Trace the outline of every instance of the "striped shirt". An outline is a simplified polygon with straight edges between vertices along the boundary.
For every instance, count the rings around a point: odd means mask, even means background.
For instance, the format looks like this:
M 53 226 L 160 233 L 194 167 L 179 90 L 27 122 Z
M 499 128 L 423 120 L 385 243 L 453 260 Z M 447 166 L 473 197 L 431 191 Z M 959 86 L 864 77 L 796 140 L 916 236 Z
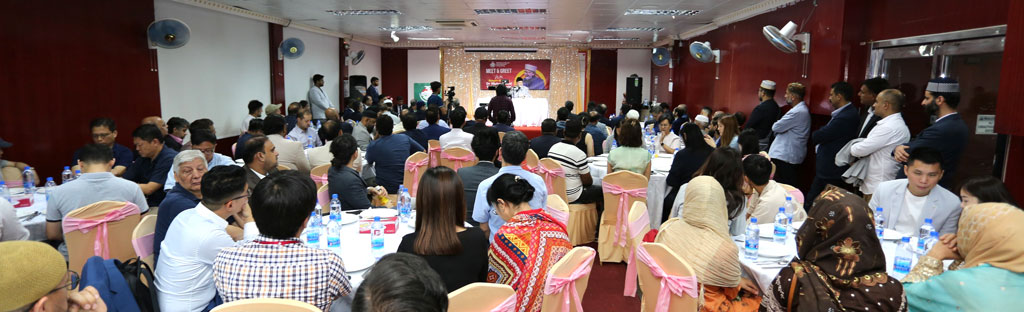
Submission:
M 574 145 L 569 144 L 563 141 L 555 144 L 549 149 L 547 157 L 552 159 L 561 164 L 565 173 L 566 187 L 567 198 L 569 202 L 575 202 L 581 194 L 583 188 L 581 176 L 590 173 L 590 170 L 587 156 L 584 152 Z

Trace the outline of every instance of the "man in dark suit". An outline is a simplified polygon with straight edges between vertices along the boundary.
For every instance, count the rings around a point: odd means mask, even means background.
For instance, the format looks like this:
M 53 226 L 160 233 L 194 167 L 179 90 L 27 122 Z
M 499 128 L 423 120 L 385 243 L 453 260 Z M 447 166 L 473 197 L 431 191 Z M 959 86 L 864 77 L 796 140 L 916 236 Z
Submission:
M 360 156 L 355 138 L 348 134 L 343 134 L 333 139 L 330 149 L 335 158 L 328 172 L 328 193 L 338 196 L 342 210 L 371 209 L 371 203 L 369 195 L 386 196 L 387 194 L 383 187 L 368 187 L 358 172 L 349 165 Z
M 478 107 L 474 113 L 474 120 L 470 121 L 467 121 L 462 130 L 471 134 L 475 134 L 480 131 L 489 127 L 486 125 L 488 114 L 487 108 L 482 107 Z
M 858 93 L 860 100 L 861 107 L 866 107 L 865 112 L 860 118 L 859 138 L 866 138 L 868 134 L 882 117 L 874 113 L 873 106 L 878 95 L 884 90 L 889 89 L 889 84 L 886 79 L 879 77 L 875 77 L 864 81 Z
M 781 110 L 774 99 L 776 83 L 770 80 L 763 80 L 759 86 L 758 97 L 761 102 L 754 108 L 744 126 L 744 128 L 748 128 L 755 129 L 759 140 L 760 150 L 764 151 L 768 149 L 770 143 L 771 127 L 781 116 Z
M 273 143 L 265 136 L 256 136 L 246 141 L 243 146 L 237 146 L 236 148 L 240 149 L 240 154 L 245 164 L 246 174 L 246 178 L 250 194 L 261 179 L 270 174 L 277 171 L 278 161 L 278 154 Z
M 462 168 L 458 170 L 458 174 L 463 183 L 466 203 L 467 221 L 474 226 L 478 226 L 480 224 L 472 218 L 477 189 L 481 181 L 493 176 L 497 174 L 499 169 L 495 164 L 495 160 L 497 151 L 500 146 L 500 141 L 497 130 L 487 127 L 475 133 L 471 145 L 474 153 L 480 161 L 475 166 Z
M 553 145 L 563 140 L 556 135 L 557 128 L 555 120 L 549 118 L 542 121 L 541 128 L 541 136 L 534 138 L 530 141 L 530 147 L 538 156 L 538 158 L 546 158 L 549 150 Z
M 956 80 L 949 78 L 937 78 L 931 80 L 927 85 L 922 104 L 930 115 L 935 113 L 938 117 L 934 124 L 923 130 L 907 144 L 897 146 L 893 153 L 894 159 L 899 162 L 905 162 L 912 151 L 919 147 L 928 147 L 939 151 L 942 156 L 942 168 L 944 172 L 939 184 L 947 189 L 953 189 L 956 172 L 963 150 L 967 144 L 969 129 L 956 111 L 960 98 L 959 85 Z M 897 179 L 906 177 L 905 173 L 899 171 Z
M 831 87 L 828 100 L 833 108 L 830 121 L 823 127 L 812 133 L 811 141 L 816 147 L 816 160 L 815 177 L 806 198 L 814 199 L 822 192 L 826 185 L 831 184 L 842 187 L 856 193 L 856 189 L 843 181 L 842 175 L 850 166 L 836 166 L 834 160 L 838 152 L 851 140 L 857 137 L 858 110 L 849 100 L 853 95 L 853 88 L 847 82 L 836 82 Z M 814 200 L 805 200 L 805 210 L 810 210 Z

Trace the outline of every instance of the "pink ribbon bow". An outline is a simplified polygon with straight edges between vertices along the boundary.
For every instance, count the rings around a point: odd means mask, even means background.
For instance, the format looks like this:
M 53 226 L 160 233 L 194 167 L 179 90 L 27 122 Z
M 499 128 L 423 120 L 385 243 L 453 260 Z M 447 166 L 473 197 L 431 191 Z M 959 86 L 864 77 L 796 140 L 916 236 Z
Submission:
M 437 147 L 429 147 L 428 149 L 429 153 L 430 165 L 431 167 L 435 167 L 439 165 L 439 158 L 437 157 L 437 153 L 440 153 L 442 150 L 440 146 L 435 146 Z
M 647 196 L 646 188 L 642 188 L 626 190 L 617 185 L 606 183 L 602 183 L 602 187 L 604 192 L 619 196 L 619 201 L 616 224 L 616 243 L 620 246 L 625 246 L 626 234 L 623 228 L 628 217 L 628 209 L 629 197 L 636 197 L 643 198 Z
M 551 216 L 555 219 L 562 223 L 567 227 L 567 222 L 569 218 L 569 212 L 560 210 L 549 205 L 545 211 Z
M 137 256 L 144 258 L 149 256 L 153 254 L 153 241 L 155 236 L 154 232 L 137 238 L 132 240 L 133 247 L 136 252 Z
M 653 276 L 661 279 L 660 284 L 661 288 L 659 292 L 655 312 L 667 312 L 670 304 L 671 297 L 670 293 L 675 296 L 681 297 L 684 293 L 691 297 L 696 298 L 698 295 L 698 288 L 696 276 L 684 276 L 668 275 L 646 251 L 643 247 L 636 247 L 636 255 L 641 261 L 648 265 Z
M 419 161 L 407 161 L 405 165 L 405 170 L 411 173 L 413 177 L 412 185 L 410 189 L 411 195 L 415 197 L 417 192 L 418 184 L 418 174 L 421 167 L 428 165 L 429 157 Z
M 523 162 L 521 166 L 523 169 L 529 172 L 537 174 L 537 167 L 533 167 L 529 166 L 526 162 Z
M 62 224 L 64 234 L 77 230 L 83 233 L 87 233 L 94 228 L 98 228 L 94 243 L 94 255 L 100 255 L 105 259 L 109 259 L 108 236 L 108 223 L 124 219 L 127 216 L 140 214 L 140 208 L 133 203 L 128 202 L 122 207 L 111 211 L 99 219 L 83 219 L 72 217 L 66 217 Z
M 544 290 L 544 295 L 551 295 L 563 293 L 569 288 L 572 291 L 567 295 L 563 295 L 562 311 L 570 311 L 570 301 L 574 302 L 577 311 L 583 311 L 580 297 L 576 288 L 575 284 L 578 279 L 589 274 L 591 270 L 594 258 L 596 254 L 590 247 L 585 247 L 591 251 L 582 263 L 567 277 L 559 277 L 549 274 L 546 283 Z
M 637 277 L 637 273 L 635 257 L 635 249 L 640 248 L 638 243 L 635 247 L 628 250 L 629 254 L 627 258 L 627 266 L 626 277 L 624 287 L 624 296 L 634 297 L 636 292 Z M 635 238 L 639 235 L 649 230 L 650 222 L 649 217 L 645 211 L 644 215 L 628 224 L 629 238 Z
M 453 166 L 454 166 L 453 170 L 457 171 L 462 168 L 462 162 L 470 162 L 476 159 L 474 154 L 469 154 L 462 156 L 455 156 L 442 151 L 441 153 L 441 157 L 450 161 L 454 162 Z
M 546 185 L 547 185 L 547 194 L 554 194 L 553 185 L 553 181 L 554 175 L 563 178 L 565 177 L 564 169 L 560 168 L 550 169 L 542 165 L 538 165 L 535 169 L 537 174 L 542 175 Z
M 312 174 L 310 174 L 311 179 L 316 183 L 319 184 L 326 184 L 328 181 L 328 176 L 329 175 L 325 174 L 319 176 Z
M 500 304 L 496 306 L 489 311 L 493 312 L 510 312 L 514 310 L 516 303 L 516 294 L 514 293 Z

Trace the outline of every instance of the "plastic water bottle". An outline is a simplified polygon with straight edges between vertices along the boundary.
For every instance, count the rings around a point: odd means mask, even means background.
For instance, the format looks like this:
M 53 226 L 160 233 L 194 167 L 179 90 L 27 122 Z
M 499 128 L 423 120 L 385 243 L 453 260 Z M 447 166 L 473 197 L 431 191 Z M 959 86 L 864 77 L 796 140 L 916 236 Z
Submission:
M 74 176 L 72 180 L 77 179 L 82 176 L 81 170 L 75 170 Z
M 759 240 L 759 228 L 757 222 L 757 218 L 751 218 L 750 222 L 747 226 L 745 236 L 745 240 L 744 255 L 747 259 L 752 260 L 756 260 L 758 256 Z
M 917 252 L 924 255 L 927 251 L 927 241 L 929 238 L 931 232 L 936 231 L 932 224 L 932 219 L 926 218 L 924 224 L 920 227 L 917 245 Z
M 786 201 L 784 205 L 785 209 L 785 213 L 788 219 L 788 230 L 793 233 L 795 233 L 797 229 L 793 228 L 793 216 L 798 208 L 795 202 L 793 201 L 791 196 L 786 196 Z
M 397 205 L 399 209 L 399 213 L 401 221 L 401 223 L 406 224 L 411 222 L 412 200 L 408 190 L 404 185 L 400 185 L 399 190 L 399 197 Z
M 45 195 L 47 203 L 50 201 L 52 192 L 56 185 L 52 177 L 47 177 L 44 187 Z
M 307 244 L 317 248 L 320 246 L 321 224 L 322 218 L 319 212 L 319 209 L 314 209 L 310 216 L 309 221 L 306 230 L 306 238 Z
M 874 216 L 875 218 L 875 225 L 878 238 L 882 239 L 884 235 L 885 226 L 886 222 L 883 209 L 880 205 L 879 207 L 876 207 L 876 211 Z
M 910 236 L 904 236 L 901 240 L 897 247 L 893 265 L 893 272 L 899 274 L 904 275 L 908 274 L 911 268 L 912 258 L 912 252 L 908 248 L 910 244 Z
M 312 136 L 307 136 L 307 143 L 306 148 L 309 149 L 314 147 L 314 143 L 313 138 Z
M 340 222 L 342 217 L 342 211 L 340 201 L 338 198 L 338 194 L 332 194 L 332 198 L 329 204 L 330 210 L 330 220 L 336 220 Z
M 373 222 L 372 222 L 370 231 L 371 233 L 371 252 L 375 260 L 379 260 L 383 256 L 384 242 L 384 225 L 382 224 L 379 216 L 375 216 Z
M 774 220 L 773 242 L 781 244 L 785 244 L 789 228 L 789 218 L 785 212 L 785 207 L 779 207 L 779 211 L 776 215 Z
M 8 201 L 9 202 L 11 201 L 11 197 L 10 195 L 9 188 L 8 188 L 3 180 L 0 180 L 0 198 L 2 198 Z
M 64 169 L 61 174 L 61 184 L 63 184 L 71 181 L 75 178 L 69 166 L 64 166 Z
M 337 194 L 332 194 L 331 209 L 329 220 L 327 226 L 327 248 L 340 248 L 341 228 L 341 212 L 340 202 L 337 198 Z
M 26 166 L 22 172 L 23 182 L 23 186 L 27 194 L 34 194 L 35 190 L 35 184 L 34 186 L 35 176 L 34 171 L 33 173 L 30 166 Z
M 617 147 L 617 142 L 614 137 L 613 135 L 611 138 L 610 148 L 609 151 Z
M 939 233 L 936 231 L 931 231 L 928 238 L 925 243 L 926 251 L 931 249 L 935 244 L 939 242 Z

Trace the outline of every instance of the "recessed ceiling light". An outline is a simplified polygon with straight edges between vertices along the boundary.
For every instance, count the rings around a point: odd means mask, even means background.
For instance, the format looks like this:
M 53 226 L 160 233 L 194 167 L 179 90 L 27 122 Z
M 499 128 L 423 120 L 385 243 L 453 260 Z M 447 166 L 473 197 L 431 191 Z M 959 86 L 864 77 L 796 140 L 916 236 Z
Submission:
M 548 9 L 475 9 L 476 14 L 481 15 L 504 14 L 546 14 Z
M 447 41 L 454 40 L 453 38 L 447 37 L 408 37 L 407 40 L 416 41 Z
M 636 37 L 631 37 L 633 38 L 594 38 L 591 40 L 596 41 L 637 41 L 640 39 Z
M 611 27 L 606 29 L 606 31 L 618 31 L 641 32 L 645 32 L 660 31 L 664 29 L 660 27 Z
M 503 26 L 499 27 L 490 27 L 489 29 L 493 31 L 521 31 L 519 30 L 528 31 L 536 31 L 547 30 L 546 26 Z
M 326 12 L 339 16 L 346 16 L 359 15 L 363 16 L 376 15 L 401 15 L 402 13 L 397 10 L 392 10 L 387 10 L 327 10 Z
M 702 12 L 699 10 L 667 10 L 645 9 L 627 9 L 624 15 L 633 15 L 666 16 L 694 16 Z
M 408 31 L 429 31 L 434 29 L 430 26 L 391 26 L 389 27 L 379 27 L 380 30 L 385 31 L 410 32 Z

